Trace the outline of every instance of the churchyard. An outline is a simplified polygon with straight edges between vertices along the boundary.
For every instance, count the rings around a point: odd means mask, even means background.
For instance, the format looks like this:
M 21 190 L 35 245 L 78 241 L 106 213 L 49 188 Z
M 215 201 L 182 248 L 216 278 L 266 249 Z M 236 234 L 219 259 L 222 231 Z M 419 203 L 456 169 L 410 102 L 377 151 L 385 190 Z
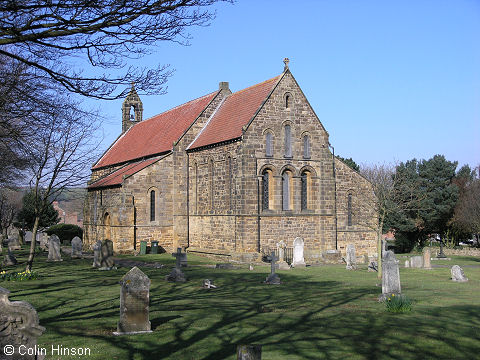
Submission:
M 40 252 L 33 267 L 39 278 L 27 281 L 0 281 L 0 286 L 10 291 L 9 301 L 27 301 L 38 311 L 40 325 L 47 329 L 38 339 L 38 347 L 50 350 L 52 346 L 90 350 L 89 356 L 47 355 L 47 359 L 112 359 L 124 360 L 173 359 L 236 359 L 236 344 L 262 344 L 262 359 L 474 359 L 480 352 L 480 258 L 451 256 L 451 260 L 432 261 L 433 269 L 405 268 L 402 264 L 413 255 L 398 255 L 402 293 L 414 301 L 412 311 L 400 314 L 387 312 L 384 304 L 378 301 L 382 288 L 376 272 L 368 272 L 366 264 L 357 263 L 356 270 L 347 270 L 345 264 L 312 266 L 276 271 L 280 279 L 280 285 L 264 283 L 271 272 L 270 264 L 253 265 L 253 270 L 246 264 L 214 268 L 219 261 L 188 254 L 188 266 L 180 268 L 186 278 L 185 282 L 166 282 L 177 260 L 170 254 L 134 256 L 118 256 L 128 267 L 117 263 L 110 271 L 92 267 L 93 258 L 73 258 L 62 252 L 62 261 L 48 261 L 47 252 Z M 119 324 L 120 282 L 129 283 L 130 277 L 122 278 L 132 269 L 131 262 L 148 261 L 150 266 L 137 266 L 150 280 L 149 309 L 151 331 L 139 334 L 115 336 Z M 23 271 L 28 251 L 24 248 L 14 252 L 18 264 L 2 268 L 8 271 Z M 470 281 L 462 283 L 450 280 L 452 265 L 460 265 Z M 205 279 L 210 279 L 216 288 L 202 288 Z

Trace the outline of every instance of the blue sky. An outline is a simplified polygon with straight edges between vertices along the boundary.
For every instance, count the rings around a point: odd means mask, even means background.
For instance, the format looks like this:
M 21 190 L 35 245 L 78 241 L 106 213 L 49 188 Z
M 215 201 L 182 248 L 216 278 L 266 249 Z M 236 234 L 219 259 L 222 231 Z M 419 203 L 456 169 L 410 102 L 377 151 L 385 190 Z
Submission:
M 209 27 L 191 28 L 191 45 L 186 47 L 171 43 L 159 43 L 151 56 L 138 61 L 139 65 L 156 67 L 158 63 L 171 65 L 175 72 L 168 82 L 168 94 L 160 96 L 141 96 L 144 106 L 144 119 L 217 89 L 219 81 L 228 81 L 233 92 L 278 75 L 283 71 L 283 57 L 290 58 L 290 69 L 328 132 L 336 153 L 344 157 L 351 157 L 358 163 L 391 163 L 413 159 L 427 159 L 436 154 L 443 154 L 449 160 L 472 166 L 480 166 L 480 1 L 473 0 L 361 1 L 333 0 L 327 1 L 239 0 L 235 5 L 221 3 L 216 6 L 218 16 Z M 94 101 L 106 118 L 104 149 L 121 133 L 121 101 Z

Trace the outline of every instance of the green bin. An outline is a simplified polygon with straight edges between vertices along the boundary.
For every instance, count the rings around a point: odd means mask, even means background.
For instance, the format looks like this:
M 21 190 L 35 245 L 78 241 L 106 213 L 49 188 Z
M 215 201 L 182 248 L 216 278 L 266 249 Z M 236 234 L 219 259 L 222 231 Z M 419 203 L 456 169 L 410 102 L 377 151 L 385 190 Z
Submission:
M 147 242 L 148 241 L 140 241 L 140 255 L 144 255 L 146 254 Z
M 151 254 L 158 254 L 158 241 L 151 241 Z

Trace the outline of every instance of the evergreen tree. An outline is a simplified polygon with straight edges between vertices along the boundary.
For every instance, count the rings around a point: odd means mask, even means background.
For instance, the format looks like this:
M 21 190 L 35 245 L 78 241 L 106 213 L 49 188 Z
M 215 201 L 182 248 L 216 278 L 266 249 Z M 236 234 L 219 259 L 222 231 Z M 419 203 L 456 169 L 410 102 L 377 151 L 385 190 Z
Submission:
M 340 160 L 344 162 L 347 165 L 354 170 L 358 172 L 360 172 L 360 166 L 351 158 L 344 158 L 340 156 L 337 155 L 336 157 Z
M 23 206 L 18 215 L 17 216 L 17 225 L 27 230 L 32 231 L 34 226 L 36 214 L 35 213 L 35 201 L 40 201 L 40 198 L 35 196 L 35 194 L 33 191 L 29 191 L 24 195 L 23 200 Z M 47 228 L 58 223 L 60 221 L 57 210 L 55 210 L 53 206 L 50 202 L 41 213 L 39 221 L 39 228 Z M 37 208 L 40 208 L 40 204 L 37 204 Z

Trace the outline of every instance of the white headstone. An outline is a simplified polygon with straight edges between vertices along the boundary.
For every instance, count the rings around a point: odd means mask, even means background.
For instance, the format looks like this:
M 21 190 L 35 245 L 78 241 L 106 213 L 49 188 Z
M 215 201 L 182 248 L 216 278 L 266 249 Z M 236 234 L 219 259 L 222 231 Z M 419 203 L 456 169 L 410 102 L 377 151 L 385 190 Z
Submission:
M 24 239 L 25 243 L 29 243 L 31 242 L 33 237 L 33 233 L 31 231 L 27 231 L 25 234 Z
M 54 234 L 50 237 L 48 247 L 49 252 L 48 253 L 48 257 L 47 261 L 62 261 L 60 249 L 60 240 L 57 235 Z
M 462 268 L 460 266 L 456 265 L 453 265 L 451 269 L 451 277 L 453 281 L 460 282 L 467 282 L 468 280 L 465 275 Z
M 293 246 L 293 258 L 292 267 L 305 267 L 306 265 L 304 258 L 304 241 L 302 238 L 298 237 L 294 239 Z
M 347 262 L 346 269 L 349 270 L 356 270 L 357 268 L 356 259 L 355 248 L 354 244 L 349 244 L 347 245 L 346 256 L 346 264 Z
M 415 268 L 423 268 L 424 266 L 423 256 L 412 256 L 410 259 L 410 267 Z
M 278 254 L 278 258 L 279 258 L 278 264 L 278 268 L 281 270 L 287 270 L 291 268 L 285 260 L 285 249 L 286 245 L 284 241 L 282 240 L 276 244 L 279 256 Z

